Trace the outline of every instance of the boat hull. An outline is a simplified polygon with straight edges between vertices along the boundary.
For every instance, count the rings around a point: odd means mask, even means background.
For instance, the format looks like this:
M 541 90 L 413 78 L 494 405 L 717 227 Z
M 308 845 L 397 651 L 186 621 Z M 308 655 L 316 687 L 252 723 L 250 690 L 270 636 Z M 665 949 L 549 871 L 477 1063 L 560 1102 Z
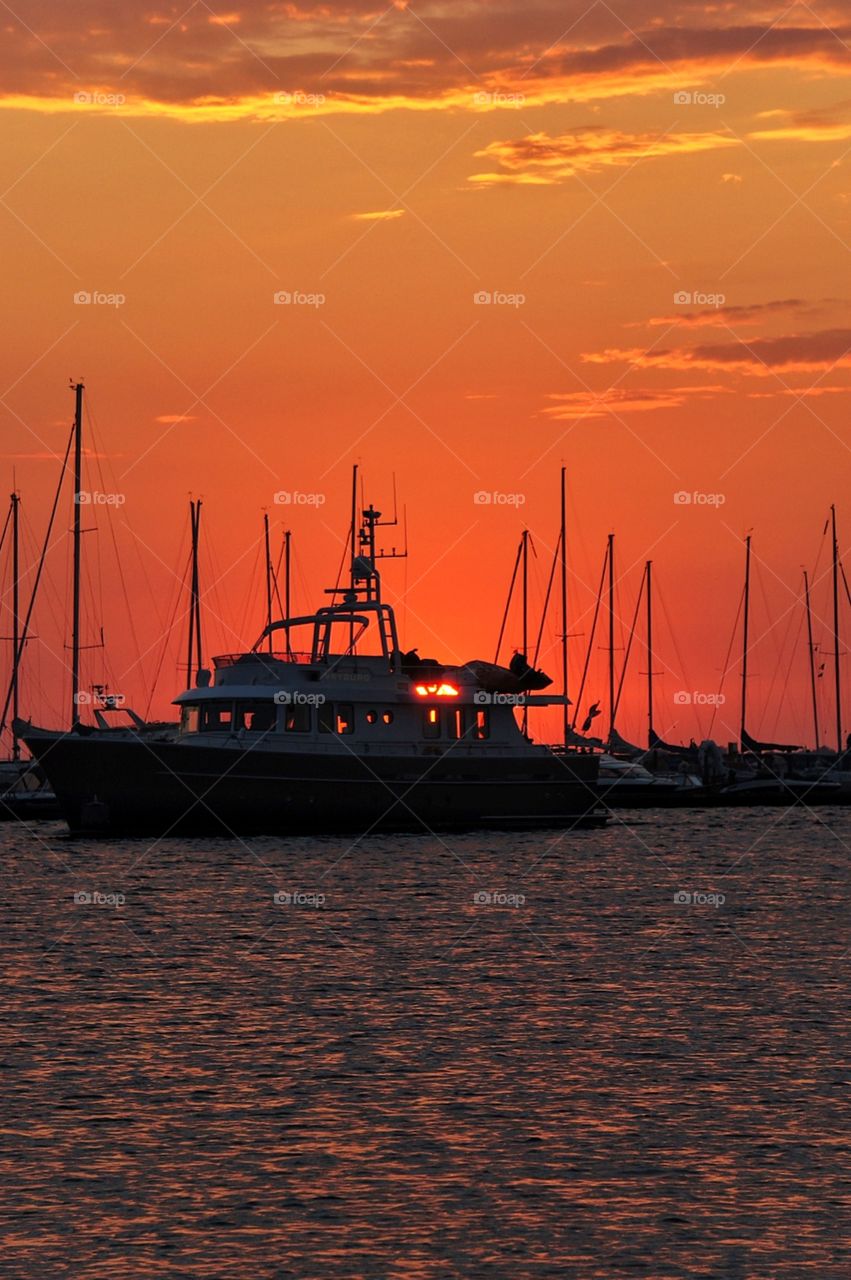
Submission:
M 446 754 L 421 757 L 300 754 L 173 741 L 147 741 L 131 733 L 122 739 L 31 730 L 24 739 L 50 780 L 64 817 L 73 833 L 106 835 L 273 834 L 462 828 L 532 828 L 600 825 L 606 819 L 596 791 L 597 761 L 591 754 L 559 759 L 542 755 L 485 759 Z

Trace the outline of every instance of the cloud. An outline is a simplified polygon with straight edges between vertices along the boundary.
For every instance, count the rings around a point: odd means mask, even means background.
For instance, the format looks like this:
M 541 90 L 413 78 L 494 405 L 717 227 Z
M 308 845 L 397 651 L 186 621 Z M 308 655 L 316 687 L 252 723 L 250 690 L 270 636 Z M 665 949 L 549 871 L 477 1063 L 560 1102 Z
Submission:
M 547 398 L 558 403 L 546 407 L 542 410 L 543 414 L 559 421 L 595 419 L 624 414 L 682 407 L 690 399 L 708 399 L 720 394 L 727 394 L 729 389 L 716 385 L 681 386 L 665 389 L 638 389 L 612 388 L 600 393 L 589 391 L 550 394 Z
M 390 210 L 382 210 L 371 212 L 362 212 L 349 215 L 352 219 L 372 222 L 377 221 L 387 221 L 397 219 L 405 215 L 405 209 L 392 209 Z
M 816 386 L 802 389 L 790 388 L 779 388 L 775 390 L 763 392 L 748 392 L 748 399 L 771 399 L 792 397 L 796 399 L 821 398 L 825 396 L 842 394 L 846 395 L 851 394 L 851 386 L 816 385 Z
M 49 0 L 30 0 L 21 19 L 11 7 L 3 19 L 0 76 L 6 105 L 53 111 L 73 109 L 73 92 L 122 93 L 126 115 L 165 115 L 184 120 L 298 118 L 310 113 L 379 111 L 399 108 L 477 110 L 476 93 L 521 93 L 527 104 L 579 102 L 704 85 L 728 70 L 786 65 L 823 75 L 847 74 L 848 13 L 821 9 L 818 20 L 802 6 L 807 25 L 793 25 L 798 9 L 778 21 L 776 8 L 734 0 L 711 6 L 703 0 L 657 0 L 651 24 L 643 0 L 621 0 L 616 9 L 579 0 L 531 0 L 522 6 L 507 0 L 422 0 L 385 5 L 382 0 L 304 0 L 290 3 L 244 0 L 217 13 L 210 4 L 160 0 L 158 7 L 117 5 L 106 0 L 78 0 L 72 7 Z M 322 101 L 274 101 L 299 91 Z
M 189 415 L 167 414 L 157 416 L 154 420 L 157 424 L 174 425 L 183 422 L 192 422 L 197 421 L 197 417 Z
M 765 141 L 787 140 L 810 142 L 842 141 L 851 138 L 851 100 L 846 100 L 806 112 L 790 112 L 779 110 L 763 113 L 762 119 L 778 119 L 784 121 L 778 127 L 753 131 L 749 135 L 750 139 Z
M 677 325 L 687 327 L 709 327 L 722 328 L 755 325 L 776 315 L 792 313 L 801 315 L 818 313 L 837 300 L 826 299 L 819 303 L 810 303 L 800 299 L 787 299 L 747 305 L 734 305 L 702 308 L 695 311 L 684 311 L 680 314 L 651 317 L 646 323 L 652 327 L 667 327 Z M 640 327 L 638 322 L 626 327 Z
M 809 333 L 802 333 L 772 338 L 756 338 L 746 343 L 742 341 L 655 350 L 614 348 L 595 353 L 582 353 L 582 361 L 593 364 L 628 363 L 638 368 L 717 371 L 739 371 L 764 377 L 777 370 L 806 372 L 851 367 L 851 329 L 831 329 Z
M 474 154 L 479 157 L 497 160 L 502 172 L 489 172 L 472 175 L 470 181 L 477 184 L 557 185 L 581 172 L 596 172 L 606 166 L 624 166 L 640 160 L 741 145 L 736 138 L 721 132 L 688 133 L 630 134 L 594 126 L 587 127 L 552 138 L 544 132 L 534 133 L 513 141 L 496 141 Z

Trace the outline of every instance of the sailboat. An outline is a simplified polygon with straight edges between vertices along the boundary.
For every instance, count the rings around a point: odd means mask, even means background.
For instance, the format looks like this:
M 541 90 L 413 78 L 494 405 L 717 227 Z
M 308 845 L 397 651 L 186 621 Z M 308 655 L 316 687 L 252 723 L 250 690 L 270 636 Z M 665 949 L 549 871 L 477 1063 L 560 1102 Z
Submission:
M 651 751 L 660 743 L 653 730 L 652 563 L 646 563 L 640 586 L 620 679 L 616 680 L 615 645 L 615 605 L 614 598 L 615 576 L 615 534 L 609 533 L 580 692 L 580 700 L 584 688 L 599 615 L 603 607 L 604 583 L 606 587 L 608 628 L 607 663 L 609 709 L 609 726 L 606 741 L 584 738 L 575 731 L 575 719 L 570 739 L 576 745 L 582 742 L 601 746 L 599 781 L 601 798 L 611 808 L 677 807 L 681 805 L 698 803 L 706 795 L 698 780 L 688 772 L 658 774 L 646 767 Z M 640 608 L 646 591 L 647 607 L 648 695 L 649 744 L 647 751 L 627 741 L 617 729 L 617 715 Z
M 759 741 L 747 731 L 750 609 L 752 538 L 749 533 L 745 538 L 745 576 L 743 604 L 741 679 L 740 752 L 745 765 L 736 769 L 736 778 L 721 789 L 719 799 L 724 805 L 788 805 L 798 803 L 839 803 L 843 787 L 837 781 L 820 778 L 809 780 L 797 778 L 789 763 L 802 748 L 794 745 Z M 836 563 L 836 541 L 834 524 L 834 563 Z

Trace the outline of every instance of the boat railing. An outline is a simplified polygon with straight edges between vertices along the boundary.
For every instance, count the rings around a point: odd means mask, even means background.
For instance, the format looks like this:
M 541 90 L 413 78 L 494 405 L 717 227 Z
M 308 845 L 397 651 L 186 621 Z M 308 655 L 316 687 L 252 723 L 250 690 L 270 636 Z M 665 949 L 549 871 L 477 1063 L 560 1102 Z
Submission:
M 231 667 L 241 663 L 251 664 L 267 662 L 304 665 L 312 663 L 312 656 L 309 651 L 286 651 L 241 653 L 220 655 L 216 656 L 212 659 L 215 669 L 219 670 Z

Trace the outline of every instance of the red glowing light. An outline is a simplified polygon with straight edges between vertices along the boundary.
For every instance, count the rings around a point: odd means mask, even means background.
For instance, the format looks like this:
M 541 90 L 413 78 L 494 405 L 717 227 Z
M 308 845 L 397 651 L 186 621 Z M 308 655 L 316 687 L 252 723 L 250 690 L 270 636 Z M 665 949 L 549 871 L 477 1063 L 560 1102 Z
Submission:
M 459 690 L 450 684 L 446 683 L 435 684 L 425 685 L 421 684 L 415 685 L 415 691 L 418 696 L 423 697 L 459 697 Z

